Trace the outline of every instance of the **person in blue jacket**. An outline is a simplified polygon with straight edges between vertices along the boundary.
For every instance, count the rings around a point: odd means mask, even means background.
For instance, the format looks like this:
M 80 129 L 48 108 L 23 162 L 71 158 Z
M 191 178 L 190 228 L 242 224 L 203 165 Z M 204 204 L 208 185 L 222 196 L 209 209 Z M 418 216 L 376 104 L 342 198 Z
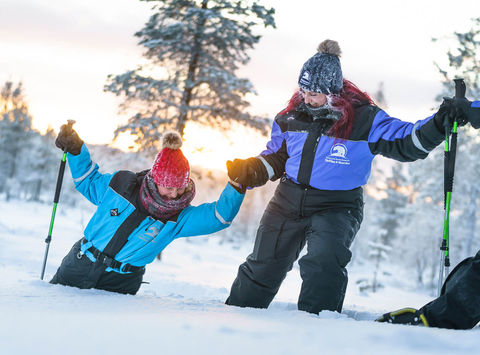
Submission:
M 341 312 L 348 280 L 346 266 L 351 258 L 350 246 L 362 222 L 364 202 L 362 186 L 366 184 L 370 175 L 372 160 L 378 154 L 403 162 L 408 162 L 424 158 L 445 139 L 445 130 L 452 126 L 453 116 L 457 116 L 459 126 L 467 123 L 466 110 L 479 104 L 463 100 L 445 101 L 436 114 L 414 123 L 406 122 L 390 116 L 375 104 L 369 96 L 343 77 L 340 62 L 340 48 L 337 42 L 328 39 L 319 45 L 318 52 L 304 63 L 298 79 L 298 88 L 286 107 L 275 118 L 267 147 L 259 156 L 227 162 L 228 176 L 242 186 L 253 187 L 261 186 L 269 180 L 281 180 L 263 215 L 257 233 L 253 251 L 239 268 L 226 304 L 244 307 L 267 308 L 279 289 L 282 282 L 306 244 L 308 252 L 298 260 L 302 282 L 297 309 L 313 313 L 327 310 Z
M 63 125 L 56 140 L 57 147 L 68 152 L 67 157 L 76 189 L 98 208 L 85 229 L 83 238 L 74 244 L 71 250 L 65 257 L 50 283 L 79 287 L 83 289 L 93 288 L 126 294 L 136 294 L 141 285 L 146 263 L 151 263 L 162 250 L 175 239 L 180 238 L 213 233 L 228 227 L 236 215 L 243 200 L 245 191 L 229 182 L 216 202 L 193 206 L 189 205 L 195 196 L 195 183 L 190 177 L 190 168 L 187 160 L 180 149 L 182 142 L 178 132 L 168 132 L 163 135 L 163 149 L 158 153 L 151 169 L 138 173 L 127 171 L 119 171 L 112 174 L 100 174 L 98 165 L 92 162 L 87 147 L 70 125 Z

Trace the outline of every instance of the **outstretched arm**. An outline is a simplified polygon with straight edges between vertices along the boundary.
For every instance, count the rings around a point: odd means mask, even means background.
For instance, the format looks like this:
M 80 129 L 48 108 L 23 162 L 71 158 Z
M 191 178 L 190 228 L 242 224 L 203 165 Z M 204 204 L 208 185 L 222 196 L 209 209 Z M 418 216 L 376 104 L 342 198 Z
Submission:
M 184 209 L 179 216 L 176 223 L 178 229 L 176 233 L 176 238 L 210 234 L 229 227 L 239 210 L 245 195 L 237 191 L 229 182 L 216 202 L 202 204 L 198 206 L 190 206 Z
M 445 139 L 443 124 L 438 114 L 433 115 L 423 120 L 418 121 L 414 123 L 402 121 L 396 118 L 390 116 L 381 109 L 375 116 L 368 138 L 368 143 L 372 154 L 380 154 L 387 157 L 404 162 L 417 160 L 426 158 L 431 151 Z

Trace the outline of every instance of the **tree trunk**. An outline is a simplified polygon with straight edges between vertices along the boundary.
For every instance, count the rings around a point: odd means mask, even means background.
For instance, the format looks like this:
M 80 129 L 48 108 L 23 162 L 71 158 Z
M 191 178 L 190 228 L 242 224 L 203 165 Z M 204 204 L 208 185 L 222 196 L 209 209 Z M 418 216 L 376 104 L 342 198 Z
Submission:
M 177 123 L 176 128 L 182 138 L 183 138 L 185 128 L 188 118 L 189 107 L 192 95 L 192 92 L 195 86 L 196 74 L 195 76 L 198 67 L 199 53 L 201 48 L 200 43 L 200 38 L 204 26 L 206 21 L 206 17 L 202 17 L 197 24 L 197 30 L 194 37 L 194 41 L 193 52 L 189 65 L 188 69 L 187 78 L 185 81 L 185 88 L 182 97 L 180 112 Z M 208 0 L 203 0 L 201 8 L 206 10 L 207 6 Z

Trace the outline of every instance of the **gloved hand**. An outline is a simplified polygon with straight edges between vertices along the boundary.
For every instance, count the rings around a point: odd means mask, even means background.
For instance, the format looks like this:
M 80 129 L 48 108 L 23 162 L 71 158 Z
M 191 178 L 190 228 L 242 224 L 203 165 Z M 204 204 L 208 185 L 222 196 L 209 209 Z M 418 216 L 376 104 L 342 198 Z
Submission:
M 438 126 L 443 128 L 444 131 L 449 132 L 453 125 L 454 120 L 457 120 L 458 127 L 462 127 L 468 123 L 468 118 L 466 112 L 471 103 L 465 98 L 460 99 L 456 98 L 452 99 L 448 98 L 444 98 L 444 100 L 441 105 L 434 118 Z
M 60 131 L 55 141 L 55 145 L 59 148 L 73 155 L 77 155 L 80 154 L 81 148 L 84 142 L 80 138 L 77 133 L 72 127 L 73 121 L 70 122 L 61 126 Z
M 243 187 L 256 187 L 264 185 L 268 180 L 268 173 L 266 167 L 260 159 L 253 157 L 246 159 L 236 159 L 232 162 L 233 161 L 227 161 L 227 165 L 228 175 L 231 180 L 239 184 Z

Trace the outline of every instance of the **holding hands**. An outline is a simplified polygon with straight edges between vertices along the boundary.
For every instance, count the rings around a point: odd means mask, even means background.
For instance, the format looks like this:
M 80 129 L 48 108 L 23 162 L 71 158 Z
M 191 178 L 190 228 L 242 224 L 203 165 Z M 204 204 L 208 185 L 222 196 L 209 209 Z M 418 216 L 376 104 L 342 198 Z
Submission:
M 246 159 L 235 159 L 233 161 L 227 161 L 226 166 L 227 164 L 228 175 L 231 180 L 232 185 L 236 187 L 239 192 L 244 193 L 247 187 L 256 187 L 264 185 L 268 180 L 268 173 L 266 168 L 262 161 L 258 158 L 253 157 Z

